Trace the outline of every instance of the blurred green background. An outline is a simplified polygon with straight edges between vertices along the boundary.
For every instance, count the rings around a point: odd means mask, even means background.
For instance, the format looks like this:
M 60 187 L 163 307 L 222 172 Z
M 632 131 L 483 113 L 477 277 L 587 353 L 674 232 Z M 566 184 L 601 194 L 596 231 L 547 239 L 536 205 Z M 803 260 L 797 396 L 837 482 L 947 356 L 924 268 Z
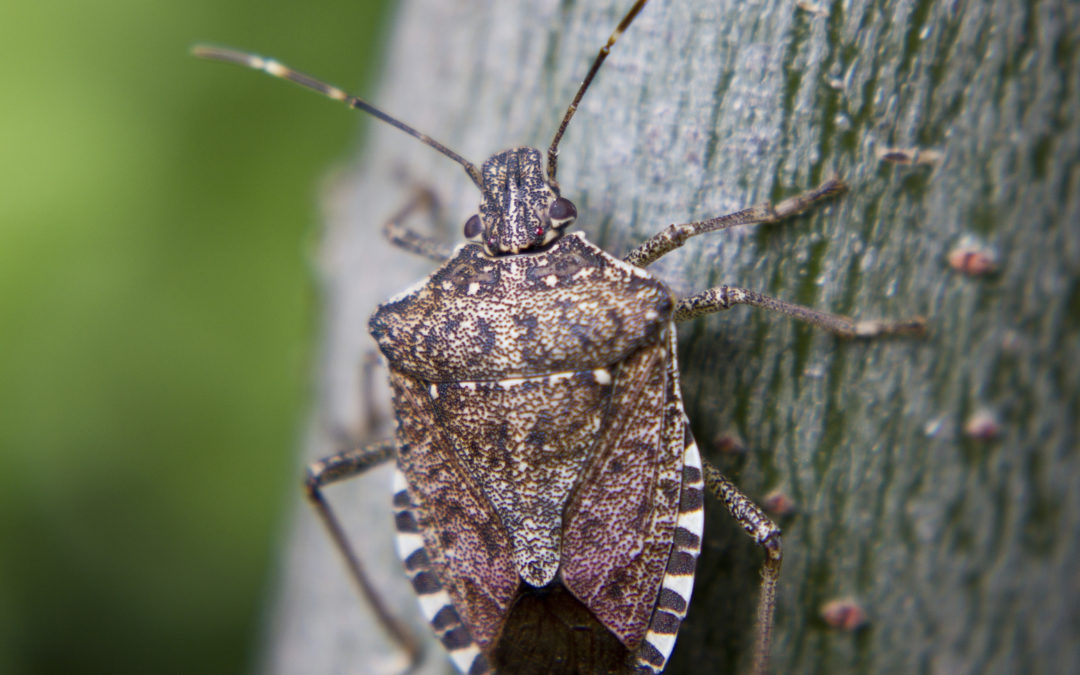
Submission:
M 307 257 L 317 235 L 319 179 L 357 143 L 365 119 L 296 88 L 238 68 L 198 61 L 186 54 L 192 42 L 207 41 L 256 50 L 363 93 L 370 92 L 389 17 L 387 3 L 364 0 L 305 3 L 196 0 L 168 3 L 112 0 L 105 2 L 4 3 L 0 10 L 3 104 L 0 108 L 0 572 L 0 673 L 110 672 L 244 672 L 250 670 L 274 576 L 274 558 L 284 516 L 300 494 L 296 443 L 307 411 L 318 306 Z

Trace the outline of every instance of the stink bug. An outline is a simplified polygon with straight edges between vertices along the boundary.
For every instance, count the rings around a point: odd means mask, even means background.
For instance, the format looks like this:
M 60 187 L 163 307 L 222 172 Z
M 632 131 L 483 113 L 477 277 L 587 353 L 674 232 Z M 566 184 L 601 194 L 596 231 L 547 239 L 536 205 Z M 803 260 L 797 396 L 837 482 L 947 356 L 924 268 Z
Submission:
M 766 671 L 776 585 L 781 563 L 780 531 L 753 502 L 698 454 L 682 405 L 677 364 L 675 323 L 743 304 L 773 309 L 847 337 L 918 331 L 921 321 L 861 322 L 791 304 L 746 289 L 721 286 L 679 299 L 644 268 L 693 236 L 740 225 L 773 222 L 799 213 L 846 188 L 837 178 L 775 205 L 766 204 L 704 221 L 669 226 L 619 260 L 568 229 L 578 213 L 556 182 L 558 145 L 585 92 L 613 46 L 647 2 L 637 0 L 598 53 L 546 152 L 524 146 L 500 152 L 478 167 L 444 145 L 350 94 L 268 59 L 215 47 L 197 47 L 197 56 L 241 64 L 295 82 L 378 117 L 460 164 L 481 192 L 479 208 L 463 225 L 468 243 L 446 253 L 439 242 L 405 227 L 404 217 L 431 200 L 422 194 L 391 219 L 386 231 L 394 243 L 442 262 L 430 278 L 380 306 L 368 324 L 389 367 L 397 427 L 395 438 L 334 455 L 309 467 L 307 492 L 384 627 L 417 660 L 416 641 L 379 599 L 322 491 L 325 486 L 392 459 L 397 466 L 394 502 L 400 554 L 422 609 L 457 669 L 467 673 L 655 673 L 664 670 L 688 606 L 702 536 L 704 491 L 717 496 L 766 553 L 760 589 L 755 671 Z

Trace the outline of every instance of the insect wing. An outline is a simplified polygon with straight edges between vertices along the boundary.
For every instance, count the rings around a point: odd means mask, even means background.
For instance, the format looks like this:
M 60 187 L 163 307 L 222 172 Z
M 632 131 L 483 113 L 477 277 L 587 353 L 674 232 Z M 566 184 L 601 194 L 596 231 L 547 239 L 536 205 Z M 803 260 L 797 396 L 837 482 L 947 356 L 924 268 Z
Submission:
M 391 381 L 398 418 L 399 467 L 412 487 L 413 508 L 409 511 L 415 519 L 415 531 L 422 536 L 432 572 L 423 585 L 413 584 L 424 606 L 424 596 L 445 591 L 476 642 L 483 648 L 493 641 L 519 585 L 518 575 L 510 559 L 511 543 L 492 505 L 480 494 L 440 424 L 440 414 L 426 384 L 418 378 L 392 371 Z
M 615 383 L 612 420 L 602 435 L 592 462 L 567 510 L 561 575 L 565 584 L 631 651 L 642 647 L 671 568 L 688 578 L 683 599 L 688 601 L 696 553 L 684 559 L 678 546 L 672 547 L 676 539 L 700 541 L 701 519 L 687 528 L 681 504 L 700 506 L 700 495 L 688 494 L 684 481 L 684 461 L 692 448 L 692 461 L 700 463 L 687 431 L 679 393 L 673 329 L 668 331 L 668 338 L 635 354 L 620 365 Z

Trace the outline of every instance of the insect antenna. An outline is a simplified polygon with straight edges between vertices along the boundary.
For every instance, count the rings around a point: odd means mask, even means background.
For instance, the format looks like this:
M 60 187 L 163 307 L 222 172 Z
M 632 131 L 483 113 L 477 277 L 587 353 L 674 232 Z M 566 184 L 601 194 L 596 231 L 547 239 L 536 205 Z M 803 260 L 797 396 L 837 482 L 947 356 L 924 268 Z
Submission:
M 564 116 L 547 153 L 547 169 L 549 183 L 557 185 L 556 177 L 558 145 L 585 92 L 610 52 L 611 48 L 640 12 L 648 0 L 637 0 L 617 26 L 597 55 L 588 72 L 570 104 Z
M 300 71 L 295 70 L 276 61 L 253 54 L 230 49 L 206 45 L 196 45 L 191 50 L 192 55 L 208 60 L 232 63 L 261 71 L 278 78 L 284 79 L 333 99 L 343 102 L 351 108 L 362 110 L 421 141 L 463 166 L 477 187 L 483 186 L 480 172 L 476 166 L 446 146 L 393 117 L 358 97 Z

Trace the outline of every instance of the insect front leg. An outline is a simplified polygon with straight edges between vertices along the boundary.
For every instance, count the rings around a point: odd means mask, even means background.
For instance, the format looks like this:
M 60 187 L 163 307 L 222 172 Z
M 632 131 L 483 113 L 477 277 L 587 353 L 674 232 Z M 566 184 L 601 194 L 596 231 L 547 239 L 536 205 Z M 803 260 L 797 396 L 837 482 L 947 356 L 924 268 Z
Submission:
M 335 544 L 345 560 L 350 573 L 365 600 L 369 603 L 378 620 L 390 636 L 408 654 L 410 669 L 419 663 L 421 656 L 420 642 L 399 618 L 390 611 L 382 597 L 373 585 L 365 572 L 362 564 L 322 491 L 325 486 L 353 477 L 393 459 L 396 452 L 396 446 L 392 438 L 345 451 L 312 463 L 308 467 L 305 482 L 306 496 L 319 515 Z
M 437 220 L 438 200 L 433 190 L 425 187 L 415 187 L 411 197 L 402 208 L 391 216 L 383 226 L 383 234 L 392 244 L 412 253 L 426 257 L 440 263 L 448 260 L 452 252 L 452 247 L 434 237 L 420 233 L 402 222 L 418 211 L 426 212 L 432 220 Z
M 773 223 L 799 214 L 819 203 L 838 195 L 847 190 L 847 185 L 834 177 L 814 189 L 786 199 L 775 205 L 764 203 L 736 212 L 703 221 L 670 225 L 659 233 L 651 237 L 628 254 L 623 260 L 635 266 L 645 267 L 666 254 L 682 246 L 690 237 L 743 225 Z
M 753 669 L 754 675 L 764 675 L 767 670 L 771 641 L 777 584 L 782 562 L 781 531 L 755 503 L 743 493 L 715 467 L 703 460 L 703 475 L 706 489 L 715 497 L 723 502 L 733 517 L 743 528 L 763 549 L 766 555 L 762 568 L 757 617 L 757 636 Z
M 895 321 L 883 320 L 870 320 L 858 321 L 846 316 L 824 312 L 800 305 L 793 304 L 740 287 L 718 286 L 678 301 L 674 313 L 674 320 L 679 322 L 724 310 L 740 304 L 758 307 L 777 312 L 814 325 L 844 338 L 864 338 L 890 334 L 899 335 L 922 335 L 925 331 L 925 319 L 921 317 Z

